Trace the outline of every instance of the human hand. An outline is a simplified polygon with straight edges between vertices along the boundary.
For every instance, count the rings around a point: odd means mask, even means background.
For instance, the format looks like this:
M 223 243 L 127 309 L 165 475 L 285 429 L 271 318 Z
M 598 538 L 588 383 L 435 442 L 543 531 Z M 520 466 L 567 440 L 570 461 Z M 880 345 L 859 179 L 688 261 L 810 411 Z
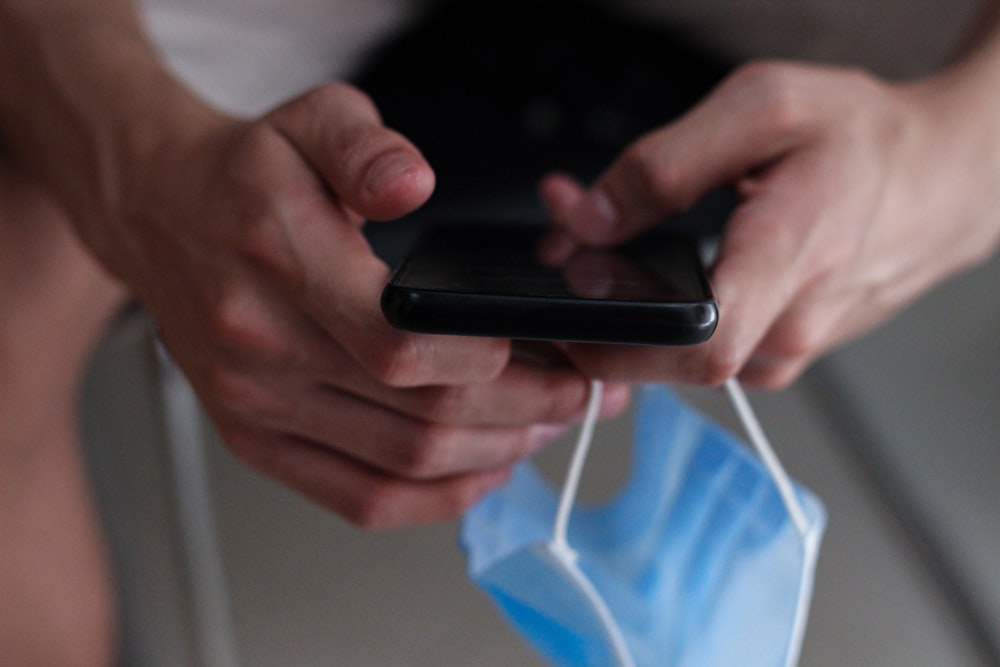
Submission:
M 781 63 L 755 63 L 738 70 L 686 116 L 635 141 L 588 190 L 562 174 L 548 177 L 540 189 L 554 220 L 574 238 L 590 245 L 619 243 L 687 208 L 716 186 L 733 185 L 741 201 L 726 227 L 711 278 L 721 308 L 718 328 L 710 342 L 690 348 L 616 348 L 588 345 L 568 345 L 568 354 L 582 369 L 598 377 L 622 380 L 666 380 L 715 385 L 736 374 L 749 384 L 774 388 L 789 384 L 820 354 L 885 320 L 938 281 L 989 256 L 997 247 L 1000 222 L 996 214 L 1000 189 L 1000 136 L 994 100 L 985 100 L 954 71 L 914 84 L 891 85 L 858 71 Z
M 375 257 L 360 232 L 364 219 L 389 220 L 414 210 L 432 193 L 434 174 L 415 147 L 382 124 L 369 98 L 351 87 L 331 83 L 250 122 L 216 117 L 133 158 L 120 190 L 126 195 L 117 218 L 80 225 L 105 264 L 130 285 L 157 319 L 165 343 L 193 385 L 222 438 L 239 457 L 364 527 L 379 528 L 455 517 L 488 489 L 504 481 L 511 465 L 559 435 L 585 408 L 589 381 L 566 362 L 513 353 L 509 341 L 408 334 L 387 326 L 378 307 L 380 294 L 389 269 Z M 605 401 L 605 414 L 622 409 L 628 392 L 621 386 Z

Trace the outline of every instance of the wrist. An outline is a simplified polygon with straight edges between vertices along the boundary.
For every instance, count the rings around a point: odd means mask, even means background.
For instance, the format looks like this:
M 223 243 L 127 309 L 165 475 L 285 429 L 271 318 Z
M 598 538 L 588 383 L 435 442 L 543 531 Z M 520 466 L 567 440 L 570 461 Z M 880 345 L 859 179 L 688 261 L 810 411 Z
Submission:
M 929 128 L 928 163 L 944 168 L 950 173 L 941 176 L 958 188 L 947 198 L 974 220 L 985 243 L 983 256 L 988 256 L 1000 249 L 1000 202 L 1000 109 L 1000 88 L 993 83 L 1000 80 L 1000 52 L 1000 42 L 984 46 L 994 52 L 979 51 L 925 79 L 900 86 L 902 94 L 922 118 L 924 126 Z M 952 218 L 953 225 L 961 221 Z
M 68 10 L 55 16 L 40 11 L 35 16 L 0 14 L 0 143 L 20 164 L 36 173 L 63 205 L 81 237 L 99 257 L 107 256 L 116 224 L 128 217 L 129 189 L 137 178 L 156 169 L 147 163 L 155 158 L 158 149 L 217 121 L 220 116 L 183 87 L 161 64 L 130 13 L 124 16 L 101 7 L 92 11 Z

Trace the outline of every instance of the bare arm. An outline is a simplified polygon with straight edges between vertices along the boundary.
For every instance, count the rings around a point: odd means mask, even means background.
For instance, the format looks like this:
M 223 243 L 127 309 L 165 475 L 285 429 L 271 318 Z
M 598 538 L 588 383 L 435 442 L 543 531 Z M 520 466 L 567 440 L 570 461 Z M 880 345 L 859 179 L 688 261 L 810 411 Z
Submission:
M 99 243 L 98 220 L 125 216 L 126 198 L 121 177 L 129 160 L 156 150 L 156 143 L 169 142 L 171 133 L 209 125 L 219 120 L 183 88 L 165 70 L 142 32 L 133 4 L 126 0 L 27 2 L 20 0 L 4 0 L 0 5 L 0 135 L 7 150 L 38 173 L 76 212 L 74 217 L 85 226 L 89 243 Z
M 435 176 L 418 149 L 384 125 L 368 97 L 343 84 L 322 85 L 256 119 L 233 118 L 210 109 L 169 75 L 145 39 L 130 3 L 119 0 L 2 0 L 0 8 L 0 132 L 8 150 L 42 176 L 72 216 L 77 233 L 100 262 L 127 285 L 157 318 L 164 340 L 194 386 L 224 439 L 237 455 L 360 525 L 380 527 L 453 517 L 505 477 L 511 464 L 550 440 L 583 411 L 588 380 L 566 363 L 540 364 L 511 357 L 507 341 L 408 335 L 389 328 L 377 306 L 388 268 L 372 254 L 359 229 L 365 220 L 389 220 L 415 209 L 431 194 Z M 626 391 L 609 394 L 608 408 L 621 407 Z

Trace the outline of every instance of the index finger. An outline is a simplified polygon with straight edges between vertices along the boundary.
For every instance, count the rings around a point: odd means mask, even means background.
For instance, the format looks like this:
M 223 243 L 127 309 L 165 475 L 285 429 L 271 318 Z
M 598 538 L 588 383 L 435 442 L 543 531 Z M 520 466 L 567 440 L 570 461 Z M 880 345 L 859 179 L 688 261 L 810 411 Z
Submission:
M 714 188 L 733 182 L 750 170 L 767 164 L 800 143 L 808 126 L 809 114 L 802 112 L 800 77 L 795 67 L 771 64 L 756 64 L 743 68 L 724 82 L 702 102 L 677 121 L 644 136 L 630 145 L 559 220 L 578 239 L 593 245 L 609 245 L 619 243 L 663 222 L 666 217 L 686 210 Z
M 569 345 L 566 353 L 587 374 L 607 380 L 635 382 L 675 382 L 716 386 L 740 372 L 773 323 L 788 306 L 802 285 L 800 256 L 809 226 L 788 224 L 788 220 L 809 220 L 815 215 L 813 198 L 805 197 L 793 201 L 777 197 L 763 197 L 744 204 L 735 213 L 728 232 L 723 238 L 719 259 L 712 273 L 712 285 L 719 303 L 719 322 L 716 331 L 707 342 L 695 346 L 675 347 Z

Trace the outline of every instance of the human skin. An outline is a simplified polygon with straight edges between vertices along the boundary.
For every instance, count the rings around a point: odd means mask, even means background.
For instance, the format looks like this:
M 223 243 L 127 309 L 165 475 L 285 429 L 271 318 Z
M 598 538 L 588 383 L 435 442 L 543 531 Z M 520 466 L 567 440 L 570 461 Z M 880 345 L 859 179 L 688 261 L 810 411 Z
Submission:
M 110 665 L 114 640 L 114 603 L 102 540 L 85 478 L 76 428 L 75 404 L 80 379 L 94 343 L 126 294 L 78 244 L 53 198 L 37 183 L 0 158 L 0 661 L 5 665 Z
M 341 83 L 321 86 L 259 118 L 236 118 L 213 110 L 178 83 L 158 61 L 139 28 L 132 5 L 121 0 L 36 2 L 3 1 L 0 130 L 11 155 L 39 176 L 72 214 L 71 223 L 88 251 L 141 301 L 156 319 L 167 347 L 192 383 L 222 438 L 238 456 L 361 526 L 375 528 L 453 518 L 506 477 L 511 465 L 557 437 L 583 413 L 589 379 L 551 351 L 528 355 L 513 353 L 510 341 L 407 334 L 387 326 L 377 304 L 389 269 L 372 254 L 359 229 L 365 220 L 388 221 L 418 208 L 430 195 L 435 181 L 432 169 L 409 141 L 382 125 L 376 109 L 362 93 Z M 605 415 L 621 410 L 627 399 L 627 388 L 619 385 L 607 395 Z
M 505 478 L 510 465 L 556 436 L 583 412 L 588 374 L 623 381 L 651 379 L 716 384 L 736 373 L 756 385 L 787 385 L 817 354 L 881 321 L 935 282 L 987 256 L 996 247 L 997 139 L 997 41 L 992 31 L 956 65 L 925 81 L 896 86 L 855 71 L 763 62 L 741 69 L 685 119 L 642 138 L 590 188 L 556 175 L 542 189 L 555 219 L 586 243 L 605 244 L 628 237 L 717 184 L 735 183 L 744 201 L 729 225 L 712 279 L 723 310 L 718 332 L 709 344 L 683 351 L 572 345 L 564 348 L 583 373 L 546 350 L 515 356 L 509 342 L 410 335 L 387 328 L 376 308 L 387 271 L 360 236 L 361 222 L 390 220 L 422 205 L 433 189 L 432 168 L 406 139 L 384 127 L 364 94 L 339 84 L 319 87 L 259 118 L 237 118 L 214 111 L 177 82 L 155 57 L 125 0 L 0 0 L 0 146 L 62 213 L 59 221 L 73 255 L 61 284 L 97 275 L 93 311 L 54 301 L 59 323 L 100 314 L 96 325 L 79 328 L 77 355 L 54 361 L 51 381 L 36 400 L 58 407 L 57 430 L 0 441 L 4 469 L 19 451 L 58 441 L 63 469 L 72 489 L 82 489 L 71 424 L 72 392 L 83 358 L 122 291 L 95 267 L 102 266 L 154 315 L 170 350 L 194 386 L 223 439 L 238 456 L 361 526 L 377 528 L 451 518 Z M 92 561 L 75 583 L 52 587 L 52 600 L 103 589 L 103 565 L 83 494 L 60 497 L 18 493 L 24 508 L 79 508 L 62 552 Z M 74 633 L 95 638 L 94 664 L 107 655 L 110 632 L 105 612 L 78 618 Z M 55 628 L 56 605 L 41 604 L 33 616 L 17 609 L 24 624 Z M 608 390 L 604 414 L 620 411 L 628 391 L 622 385 Z M 55 353 L 72 340 L 35 337 L 36 349 Z M 10 617 L 5 597 L 0 597 L 0 624 Z M 35 648 L 59 645 L 43 633 Z M 14 410 L 8 423 L 20 428 L 23 417 Z
M 821 354 L 885 321 L 935 284 L 992 256 L 1000 240 L 1000 14 L 994 5 L 981 23 L 981 34 L 952 64 L 926 79 L 903 83 L 889 83 L 862 71 L 785 62 L 755 62 L 738 69 L 684 117 L 637 140 L 592 184 L 586 187 L 564 175 L 552 174 L 540 188 L 553 218 L 575 242 L 600 246 L 622 242 L 687 207 L 716 186 L 733 186 L 740 203 L 727 223 L 710 280 L 720 304 L 720 320 L 714 336 L 706 345 L 678 349 L 634 348 L 576 344 L 565 347 L 572 360 L 590 374 L 608 379 L 659 380 L 716 385 L 737 374 L 747 384 L 778 389 L 791 383 Z
M 511 466 L 554 439 L 583 415 L 590 380 L 551 346 L 514 347 L 509 341 L 407 334 L 388 327 L 377 307 L 388 272 L 360 235 L 363 222 L 391 220 L 420 206 L 432 193 L 434 173 L 414 145 L 383 125 L 367 96 L 344 84 L 323 85 L 259 118 L 237 118 L 212 109 L 182 86 L 161 64 L 142 33 L 131 3 L 119 0 L 0 0 L 0 159 L 5 197 L 0 198 L 0 306 L 0 534 L 0 654 L 5 665 L 109 665 L 114 655 L 113 600 L 101 540 L 86 487 L 75 426 L 76 393 L 88 355 L 114 310 L 127 298 L 138 299 L 155 318 L 167 347 L 192 384 L 226 444 L 240 458 L 360 526 L 375 529 L 450 519 L 507 478 Z M 606 391 L 601 413 L 616 415 L 627 403 L 628 387 L 619 384 Z

